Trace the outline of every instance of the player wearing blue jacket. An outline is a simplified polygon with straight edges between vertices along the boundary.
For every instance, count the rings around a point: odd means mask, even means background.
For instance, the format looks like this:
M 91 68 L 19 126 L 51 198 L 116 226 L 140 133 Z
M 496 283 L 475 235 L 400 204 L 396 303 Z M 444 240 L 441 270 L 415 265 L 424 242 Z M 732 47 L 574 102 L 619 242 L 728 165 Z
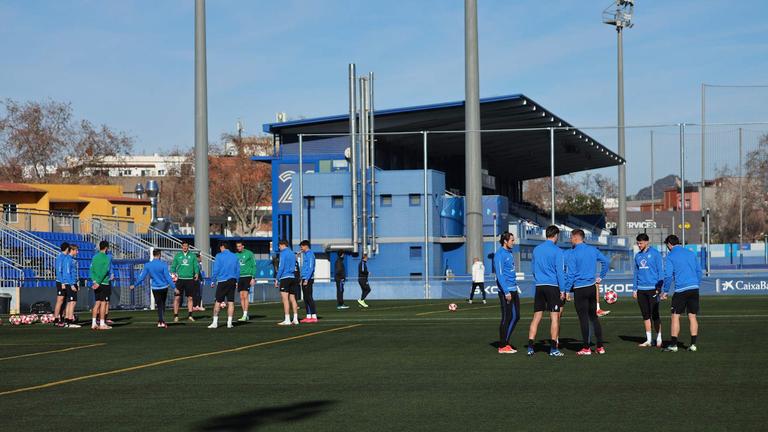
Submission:
M 578 229 L 571 231 L 571 241 L 574 246 L 573 250 L 568 255 L 566 279 L 566 287 L 573 287 L 574 297 L 574 303 L 579 320 L 583 341 L 583 347 L 576 355 L 592 355 L 589 343 L 590 329 L 591 322 L 597 340 L 596 349 L 597 354 L 604 354 L 605 350 L 603 345 L 602 330 L 597 314 L 597 286 L 605 276 L 608 270 L 609 260 L 596 248 L 583 242 L 585 235 L 583 230 Z M 596 265 L 599 261 L 601 268 L 599 276 L 596 275 Z
M 236 285 L 240 274 L 240 265 L 237 256 L 229 250 L 229 245 L 226 243 L 221 243 L 219 248 L 221 252 L 215 257 L 211 279 L 211 287 L 216 287 L 216 300 L 213 310 L 213 319 L 212 324 L 207 327 L 213 329 L 218 328 L 218 315 L 221 305 L 226 302 L 227 310 L 227 328 L 233 328 L 233 323 L 235 292 Z
M 275 287 L 279 289 L 284 311 L 284 320 L 277 324 L 282 326 L 299 325 L 298 314 L 298 307 L 296 299 L 298 288 L 298 283 L 295 278 L 294 271 L 297 261 L 294 253 L 290 248 L 287 240 L 280 240 L 278 244 L 279 254 L 279 262 L 277 271 L 275 277 Z M 290 320 L 290 311 L 293 310 L 294 319 Z
M 149 275 L 151 292 L 155 302 L 155 306 L 158 316 L 157 328 L 168 328 L 164 320 L 164 309 L 165 311 L 169 286 L 175 289 L 175 285 L 167 264 L 161 260 L 161 253 L 160 249 L 153 249 L 153 259 L 149 262 L 145 264 L 143 269 L 134 282 L 129 286 L 132 291 L 135 286 L 142 283 Z
M 702 268 L 695 252 L 689 250 L 682 246 L 677 236 L 671 235 L 665 239 L 665 244 L 669 251 L 666 258 L 664 277 L 662 300 L 666 299 L 671 286 L 674 282 L 674 294 L 672 298 L 671 313 L 671 343 L 663 350 L 667 352 L 678 352 L 678 337 L 680 329 L 680 314 L 687 312 L 690 326 L 691 344 L 688 351 L 697 351 L 696 345 L 698 330 L 697 314 L 699 309 L 699 292 L 702 276 Z
M 318 323 L 316 306 L 313 296 L 313 289 L 315 266 L 315 256 L 311 249 L 309 241 L 303 240 L 300 245 L 302 256 L 302 261 L 300 270 L 301 282 L 301 286 L 304 300 L 306 307 L 306 318 L 300 321 L 302 323 Z
M 534 355 L 534 342 L 540 321 L 545 310 L 549 312 L 551 320 L 550 329 L 551 342 L 550 355 L 555 357 L 564 355 L 557 347 L 557 342 L 559 334 L 559 325 L 560 311 L 566 290 L 565 277 L 564 251 L 556 244 L 560 231 L 557 226 L 552 225 L 546 228 L 545 233 L 547 240 L 534 248 L 532 261 L 533 275 L 535 283 L 534 314 L 529 329 L 527 354 L 530 356 Z
M 78 252 L 78 246 L 72 243 L 69 247 L 69 252 L 62 264 L 62 284 L 65 289 L 66 295 L 65 300 L 64 323 L 64 327 L 71 328 L 79 328 L 82 327 L 75 322 L 74 312 L 77 301 L 77 297 L 78 265 L 76 259 Z
M 496 276 L 501 307 L 501 320 L 499 329 L 500 335 L 498 352 L 501 354 L 513 354 L 517 352 L 516 348 L 509 344 L 510 337 L 520 317 L 520 302 L 516 278 L 515 265 L 515 260 L 512 252 L 512 248 L 515 240 L 514 235 L 508 232 L 501 233 L 499 241 L 502 247 L 495 253 L 493 262 Z
M 647 234 L 641 233 L 636 236 L 636 242 L 639 250 L 634 259 L 634 288 L 633 297 L 637 300 L 645 326 L 646 341 L 638 345 L 643 348 L 653 346 L 652 337 L 652 323 L 657 335 L 655 344 L 660 348 L 662 344 L 661 323 L 659 312 L 660 293 L 663 283 L 663 260 L 659 251 L 649 245 L 649 238 Z
M 60 244 L 60 254 L 56 256 L 54 263 L 56 294 L 56 300 L 54 310 L 54 317 L 55 315 L 54 326 L 63 327 L 64 323 L 62 307 L 64 304 L 66 293 L 62 283 L 63 269 L 63 262 L 68 258 L 70 245 L 66 242 Z

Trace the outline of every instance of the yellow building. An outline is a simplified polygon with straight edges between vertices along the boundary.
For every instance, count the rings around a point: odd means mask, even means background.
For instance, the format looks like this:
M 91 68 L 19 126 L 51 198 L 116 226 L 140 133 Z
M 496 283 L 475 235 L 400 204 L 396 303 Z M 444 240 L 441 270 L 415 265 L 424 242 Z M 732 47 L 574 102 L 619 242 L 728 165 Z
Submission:
M 114 223 L 120 229 L 136 228 L 136 232 L 144 232 L 151 221 L 150 200 L 123 196 L 122 189 L 120 185 L 33 184 L 11 183 L 0 183 L 0 198 L 3 220 L 20 229 L 39 231 L 69 231 L 68 226 L 78 221 L 86 221 L 97 218 Z M 84 232 L 89 224 L 84 224 L 79 231 L 73 229 L 74 232 Z

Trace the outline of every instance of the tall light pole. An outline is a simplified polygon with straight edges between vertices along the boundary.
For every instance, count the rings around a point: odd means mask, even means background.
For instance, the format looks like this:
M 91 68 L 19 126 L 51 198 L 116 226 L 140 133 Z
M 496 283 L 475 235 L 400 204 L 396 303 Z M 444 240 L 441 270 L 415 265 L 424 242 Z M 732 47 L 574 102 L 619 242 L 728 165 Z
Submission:
M 634 5 L 634 0 L 616 0 L 610 6 L 603 11 L 603 23 L 616 27 L 617 35 L 617 64 L 618 122 L 618 154 L 625 161 L 624 99 L 623 68 L 623 29 L 633 27 L 631 21 Z M 626 234 L 626 167 L 623 162 L 618 168 L 619 206 L 619 216 L 617 234 L 621 236 Z
M 481 133 L 479 93 L 479 64 L 478 43 L 477 0 L 465 0 L 465 153 L 466 247 L 466 268 L 470 269 L 474 257 L 483 256 L 482 188 L 481 167 Z
M 208 191 L 209 187 L 208 166 L 208 139 L 207 116 L 207 80 L 206 37 L 205 0 L 196 0 L 195 7 L 195 247 L 205 254 L 210 253 L 209 222 L 209 200 Z

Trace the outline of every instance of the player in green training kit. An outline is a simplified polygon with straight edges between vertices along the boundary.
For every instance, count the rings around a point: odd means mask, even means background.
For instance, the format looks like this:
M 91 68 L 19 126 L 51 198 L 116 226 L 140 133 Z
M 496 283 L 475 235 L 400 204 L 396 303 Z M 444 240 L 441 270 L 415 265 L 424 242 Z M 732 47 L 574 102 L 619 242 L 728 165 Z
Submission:
M 239 240 L 236 244 L 237 251 L 236 255 L 239 263 L 239 277 L 237 287 L 243 312 L 242 316 L 238 321 L 242 322 L 250 320 L 248 315 L 250 290 L 255 284 L 256 268 L 254 254 L 249 250 L 245 248 L 243 242 Z
M 179 321 L 178 315 L 182 299 L 185 295 L 187 298 L 188 320 L 195 321 L 193 317 L 193 311 L 194 297 L 196 292 L 199 288 L 198 282 L 200 270 L 197 258 L 193 253 L 189 251 L 189 244 L 186 242 L 182 242 L 182 251 L 177 253 L 174 257 L 170 270 L 174 282 L 176 287 L 173 306 L 174 318 L 174 323 Z
M 89 276 L 93 284 L 92 289 L 94 290 L 95 304 L 92 310 L 92 329 L 97 330 L 108 330 L 112 328 L 106 324 L 105 318 L 111 294 L 111 256 L 107 254 L 109 246 L 107 241 L 102 240 L 99 244 L 99 251 L 92 259 Z

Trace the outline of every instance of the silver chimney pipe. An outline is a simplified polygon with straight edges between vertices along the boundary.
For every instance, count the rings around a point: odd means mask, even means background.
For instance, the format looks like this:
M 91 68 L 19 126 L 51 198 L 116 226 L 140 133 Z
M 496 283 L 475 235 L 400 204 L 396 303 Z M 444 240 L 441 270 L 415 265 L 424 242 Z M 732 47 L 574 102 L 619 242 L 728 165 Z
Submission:
M 361 188 L 361 216 L 362 230 L 361 245 L 363 253 L 369 253 L 368 246 L 368 219 L 367 214 L 368 200 L 367 191 L 368 187 L 367 182 L 369 139 L 368 120 L 368 85 L 366 77 L 360 77 L 360 115 L 361 153 L 361 180 L 360 184 Z
M 374 134 L 375 130 L 374 125 L 374 73 L 369 71 L 368 84 L 368 111 L 369 115 L 368 120 L 368 126 L 370 133 L 370 141 L 369 146 L 370 150 L 369 163 L 371 170 L 370 174 L 371 206 L 371 212 L 370 216 L 371 224 L 371 253 L 377 254 L 376 221 L 376 184 L 375 151 L 375 143 L 376 139 Z
M 142 199 L 144 195 L 145 191 L 145 189 L 144 187 L 141 183 L 137 183 L 134 190 L 136 195 L 139 199 Z
M 148 180 L 146 186 L 146 192 L 150 199 L 151 213 L 151 223 L 157 222 L 157 212 L 158 206 L 159 186 L 156 180 Z
M 359 250 L 358 245 L 359 240 L 358 215 L 357 176 L 357 132 L 356 125 L 357 105 L 356 70 L 355 63 L 349 64 L 349 113 L 350 155 L 351 191 L 352 215 L 352 227 L 351 242 L 353 247 L 352 252 L 357 254 Z

